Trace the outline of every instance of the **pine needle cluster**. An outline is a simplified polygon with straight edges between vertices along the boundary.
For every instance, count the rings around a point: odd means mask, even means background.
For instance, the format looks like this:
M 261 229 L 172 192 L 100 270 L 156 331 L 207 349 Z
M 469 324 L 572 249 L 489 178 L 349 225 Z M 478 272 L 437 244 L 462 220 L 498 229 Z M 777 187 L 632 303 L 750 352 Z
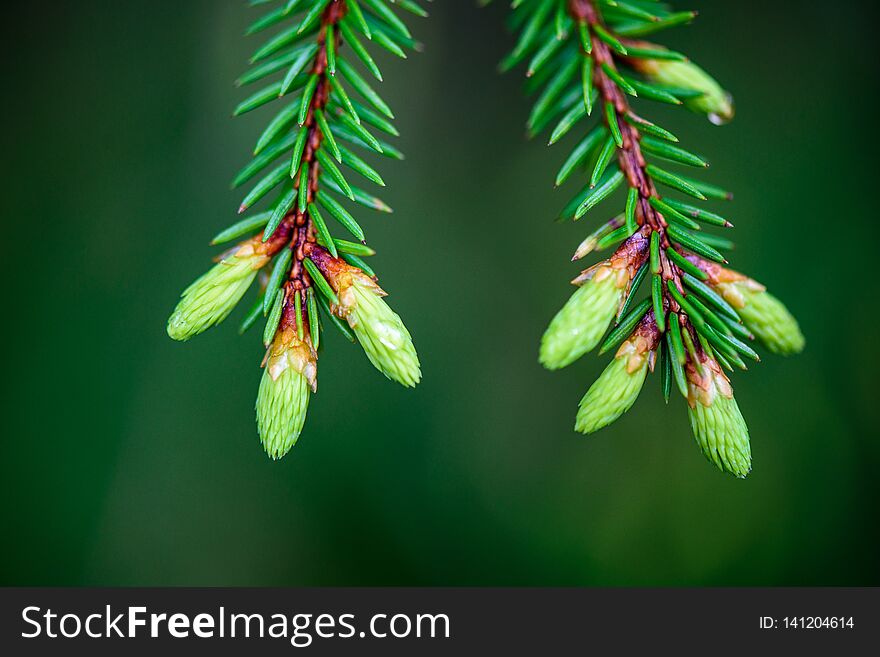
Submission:
M 674 388 L 685 398 L 695 437 L 704 454 L 722 470 L 744 478 L 752 468 L 748 430 L 733 396 L 728 373 L 760 359 L 752 344 L 755 338 L 773 353 L 799 353 L 805 343 L 797 323 L 788 310 L 759 283 L 726 267 L 731 240 L 712 231 L 731 229 L 732 223 L 704 203 L 733 199 L 729 191 L 677 171 L 673 167 L 706 168 L 706 159 L 682 147 L 674 134 L 636 112 L 634 100 L 684 106 L 720 125 L 733 119 L 733 99 L 712 77 L 684 55 L 647 39 L 658 32 L 692 22 L 696 12 L 672 10 L 666 3 L 649 0 L 514 0 L 509 22 L 519 36 L 513 51 L 501 62 L 502 70 L 525 65 L 528 91 L 537 95 L 527 122 L 531 136 L 549 129 L 551 146 L 570 134 L 580 133 L 555 178 L 556 187 L 577 179 L 578 191 L 558 216 L 561 221 L 576 221 L 597 214 L 601 203 L 622 190 L 621 209 L 609 219 L 600 219 L 577 248 L 572 261 L 608 248 L 612 254 L 573 279 L 578 288 L 552 321 L 541 342 L 539 361 L 549 369 L 563 368 L 597 346 L 600 354 L 614 349 L 614 360 L 581 400 L 575 430 L 588 434 L 612 423 L 635 402 L 647 373 L 659 368 L 660 385 L 667 402 Z
M 371 363 L 387 377 L 411 388 L 421 377 L 419 361 L 408 330 L 384 300 L 374 271 L 364 259 L 375 254 L 348 203 L 381 212 L 392 212 L 389 206 L 370 192 L 348 181 L 354 176 L 381 187 L 385 184 L 378 171 L 361 156 L 365 152 L 397 160 L 403 156 L 386 138 L 398 135 L 392 110 L 375 88 L 384 78 L 370 50 L 374 45 L 402 58 L 418 45 L 397 10 L 424 17 L 427 12 L 411 0 L 253 0 L 249 4 L 267 10 L 248 27 L 247 34 L 273 32 L 253 53 L 250 69 L 236 81 L 241 87 L 258 87 L 233 112 L 237 117 L 271 104 L 281 105 L 258 138 L 252 158 L 234 178 L 233 187 L 249 186 L 238 211 L 246 217 L 216 235 L 213 245 L 243 240 L 220 258 L 217 265 L 185 290 L 167 325 L 170 337 L 185 341 L 225 319 L 257 279 L 260 285 L 257 297 L 240 326 L 241 334 L 264 318 L 263 341 L 267 349 L 256 408 L 258 429 L 264 448 L 273 460 L 284 456 L 296 442 L 303 428 L 310 395 L 317 390 L 317 356 L 324 327 L 330 323 L 352 342 L 360 343 Z M 347 238 L 335 237 L 340 230 Z

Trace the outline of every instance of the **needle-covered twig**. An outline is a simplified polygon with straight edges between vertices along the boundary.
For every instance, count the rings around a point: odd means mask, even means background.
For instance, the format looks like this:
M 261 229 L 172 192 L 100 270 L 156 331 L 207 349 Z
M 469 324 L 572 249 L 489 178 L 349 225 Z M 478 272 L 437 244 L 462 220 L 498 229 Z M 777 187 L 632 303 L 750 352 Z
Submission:
M 261 292 L 239 328 L 242 334 L 261 317 L 267 318 L 262 338 L 267 349 L 256 408 L 258 428 L 264 448 L 273 459 L 283 457 L 296 442 L 304 425 L 309 398 L 317 387 L 317 356 L 324 324 L 333 323 L 350 341 L 358 340 L 372 364 L 389 378 L 410 387 L 420 382 L 420 365 L 408 330 L 384 300 L 374 272 L 362 258 L 373 255 L 360 225 L 342 198 L 373 210 L 392 211 L 383 201 L 348 181 L 352 172 L 383 187 L 381 175 L 355 151 L 359 149 L 399 160 L 402 154 L 376 134 L 396 136 L 392 112 L 367 77 L 382 81 L 382 74 L 365 44 L 373 43 L 400 57 L 417 45 L 395 8 L 419 15 L 427 14 L 411 0 L 251 0 L 250 4 L 270 7 L 246 30 L 250 34 L 277 29 L 251 56 L 252 67 L 237 81 L 242 87 L 276 78 L 237 105 L 236 116 L 272 103 L 284 103 L 257 140 L 252 159 L 236 176 L 232 187 L 251 185 L 238 210 L 245 214 L 271 194 L 275 197 L 264 210 L 248 216 L 221 232 L 212 243 L 224 243 L 252 235 L 223 255 L 217 265 L 185 290 L 168 323 L 168 335 L 184 341 L 225 319 L 258 276 Z M 351 239 L 334 238 L 332 228 L 341 228 Z
M 674 386 L 686 399 L 694 434 L 704 454 L 723 470 L 744 478 L 752 468 L 748 432 L 724 370 L 746 369 L 745 359 L 759 360 L 749 342 L 756 338 L 771 351 L 783 354 L 799 353 L 805 342 L 794 318 L 777 299 L 752 279 L 724 267 L 732 242 L 705 229 L 732 227 L 731 222 L 700 205 L 707 200 L 731 200 L 730 192 L 671 170 L 668 166 L 708 167 L 705 159 L 681 147 L 673 133 L 635 113 L 634 99 L 686 106 L 720 125 L 733 117 L 732 98 L 709 75 L 681 54 L 643 39 L 650 34 L 694 20 L 695 12 L 675 12 L 664 3 L 651 0 L 514 0 L 511 22 L 520 35 L 514 49 L 502 63 L 503 70 L 525 63 L 529 91 L 539 92 L 527 125 L 533 135 L 550 128 L 550 145 L 577 129 L 591 115 L 598 115 L 597 124 L 581 136 L 555 177 L 556 186 L 578 177 L 582 188 L 561 212 L 560 219 L 578 221 L 619 189 L 626 190 L 620 214 L 599 224 L 577 248 L 572 261 L 604 248 L 614 248 L 613 255 L 585 270 L 573 282 L 578 289 L 550 323 L 540 346 L 540 362 L 549 369 L 563 368 L 599 345 L 601 353 L 614 349 L 614 359 L 580 402 L 575 429 L 588 434 L 612 423 L 634 404 L 647 374 L 659 366 L 662 391 L 667 401 Z M 641 287 L 646 288 L 645 299 L 638 301 Z

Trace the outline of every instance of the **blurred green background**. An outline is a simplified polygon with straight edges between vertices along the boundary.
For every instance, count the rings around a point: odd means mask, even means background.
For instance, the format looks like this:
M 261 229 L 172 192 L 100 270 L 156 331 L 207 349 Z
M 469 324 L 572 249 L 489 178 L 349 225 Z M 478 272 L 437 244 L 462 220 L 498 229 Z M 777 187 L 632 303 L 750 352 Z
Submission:
M 698 453 L 679 399 L 664 407 L 655 376 L 632 411 L 614 426 L 586 439 L 572 432 L 576 403 L 607 360 L 590 355 L 560 373 L 543 372 L 536 360 L 538 337 L 570 292 L 572 250 L 595 222 L 558 225 L 551 220 L 575 188 L 554 192 L 550 181 L 568 150 L 523 139 L 528 102 L 521 92 L 522 72 L 500 76 L 495 66 L 513 40 L 502 24 L 506 4 L 479 10 L 471 1 L 434 1 L 431 19 L 410 21 L 426 50 L 404 63 L 383 58 L 387 98 L 397 114 L 407 161 L 381 163 L 393 216 L 362 214 L 384 288 L 416 338 L 425 378 L 415 391 L 401 389 L 374 372 L 359 349 L 328 332 L 305 433 L 289 457 L 272 464 L 261 450 L 252 417 L 262 353 L 257 332 L 239 339 L 232 321 L 182 346 L 166 338 L 164 324 L 181 289 L 210 265 L 212 234 L 233 221 L 239 195 L 227 188 L 273 109 L 231 121 L 230 110 L 244 95 L 231 84 L 260 40 L 240 36 L 256 13 L 237 1 L 82 0 L 12 6 L 3 28 L 6 130 L 3 160 L 6 289 L 11 293 L 4 323 L 1 583 L 8 584 L 119 585 L 721 585 L 880 584 L 877 496 L 876 346 L 878 313 L 867 272 L 874 254 L 876 164 L 870 115 L 876 106 L 876 60 L 861 3 L 830 12 L 826 3 L 691 2 L 702 13 L 695 25 L 665 33 L 664 42 L 693 56 L 737 96 L 735 122 L 719 129 L 697 115 L 641 102 L 644 111 L 714 163 L 705 178 L 736 190 L 736 201 L 725 210 L 737 227 L 733 265 L 766 283 L 799 316 L 809 346 L 800 358 L 768 357 L 733 381 L 752 434 L 754 471 L 745 482 L 720 474 Z

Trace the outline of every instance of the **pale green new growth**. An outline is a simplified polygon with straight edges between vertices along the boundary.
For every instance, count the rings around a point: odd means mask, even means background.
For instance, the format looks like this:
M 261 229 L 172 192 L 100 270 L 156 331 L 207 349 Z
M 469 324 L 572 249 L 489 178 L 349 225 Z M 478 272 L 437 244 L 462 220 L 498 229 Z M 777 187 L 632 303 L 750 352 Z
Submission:
M 259 435 L 266 453 L 273 459 L 278 459 L 284 456 L 295 444 L 303 428 L 310 396 L 310 386 L 305 376 L 292 367 L 288 367 L 281 372 L 277 379 L 273 379 L 268 368 L 264 369 L 257 398 L 256 411 Z
M 805 339 L 796 320 L 781 301 L 766 291 L 757 291 L 733 282 L 739 287 L 745 304 L 738 312 L 744 323 L 765 346 L 772 352 L 784 355 L 799 353 L 805 347 Z
M 357 338 L 371 363 L 387 377 L 408 387 L 414 387 L 420 380 L 421 376 L 419 360 L 410 334 L 400 318 L 377 293 L 355 281 L 350 288 L 353 293 L 354 305 L 347 319 Z
M 751 470 L 751 455 L 748 428 L 734 398 L 716 394 L 710 405 L 706 406 L 700 399 L 696 399 L 693 407 L 687 407 L 692 429 L 697 442 L 706 457 L 722 470 L 744 479 Z
M 254 257 L 245 257 L 232 256 L 225 258 L 192 284 L 182 293 L 181 298 L 167 323 L 167 333 L 172 339 L 184 341 L 223 321 L 234 308 L 257 275 L 257 270 L 254 266 Z
M 650 68 L 645 66 L 647 78 L 666 86 L 701 93 L 695 97 L 683 99 L 684 105 L 690 109 L 707 115 L 714 123 L 725 123 L 733 119 L 734 113 L 732 96 L 720 86 L 716 80 L 701 68 L 691 61 L 677 61 L 655 60 L 650 62 Z
M 575 291 L 560 311 L 556 314 L 543 336 L 540 348 L 539 359 L 542 365 L 551 370 L 562 368 L 570 364 L 587 352 L 596 347 L 609 325 L 620 303 L 624 291 L 617 287 L 614 276 L 608 276 L 599 281 L 594 278 L 585 283 Z
M 626 353 L 612 360 L 612 361 L 592 385 L 580 402 L 575 427 L 576 431 L 586 434 L 594 432 L 614 422 L 630 408 L 638 397 L 646 377 L 648 368 L 647 360 L 632 373 L 627 372 L 629 359 Z

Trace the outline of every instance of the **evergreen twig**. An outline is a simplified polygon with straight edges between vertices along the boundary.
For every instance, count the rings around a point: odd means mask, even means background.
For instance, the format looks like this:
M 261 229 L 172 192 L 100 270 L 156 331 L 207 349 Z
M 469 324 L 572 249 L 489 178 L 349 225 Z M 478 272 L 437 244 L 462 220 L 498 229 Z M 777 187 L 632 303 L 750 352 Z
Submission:
M 383 187 L 384 183 L 377 172 L 351 149 L 355 147 L 392 157 L 401 157 L 397 150 L 375 136 L 376 131 L 396 136 L 392 112 L 367 77 L 382 82 L 382 74 L 365 44 L 374 43 L 400 57 L 417 45 L 394 7 L 419 15 L 427 15 L 416 3 L 381 0 L 250 0 L 250 4 L 270 7 L 246 31 L 251 35 L 275 26 L 279 29 L 254 52 L 251 69 L 237 80 L 242 87 L 275 75 L 276 79 L 238 104 L 236 116 L 283 99 L 287 101 L 260 135 L 251 161 L 234 177 L 233 188 L 258 179 L 240 205 L 239 213 L 245 213 L 274 191 L 276 197 L 265 210 L 244 219 L 221 232 L 212 243 L 222 243 L 253 235 L 225 254 L 217 265 L 185 290 L 167 325 L 173 339 L 185 340 L 224 320 L 259 275 L 262 292 L 240 328 L 243 333 L 262 315 L 267 317 L 263 338 L 267 349 L 256 409 L 259 435 L 270 457 L 281 458 L 295 444 L 304 424 L 310 394 L 316 391 L 317 356 L 324 319 L 335 325 L 347 338 L 359 341 L 371 363 L 388 377 L 408 387 L 420 381 L 420 366 L 410 335 L 398 316 L 388 307 L 371 268 L 361 258 L 376 253 L 367 246 L 363 229 L 340 197 L 378 211 L 391 212 L 384 202 L 349 182 L 346 168 Z M 338 224 L 354 238 L 353 242 L 332 237 L 330 222 Z
M 654 0 L 514 0 L 510 23 L 520 34 L 514 49 L 502 63 L 502 70 L 526 63 L 530 91 L 540 91 L 527 125 L 531 135 L 552 126 L 550 144 L 556 143 L 589 115 L 599 114 L 599 123 L 575 146 L 555 179 L 558 187 L 580 170 L 586 183 L 562 212 L 561 220 L 580 220 L 621 187 L 628 189 L 623 214 L 603 223 L 578 246 L 573 261 L 601 248 L 616 247 L 613 255 L 586 270 L 572 282 L 579 287 L 553 320 L 542 338 L 539 361 L 550 370 L 565 367 L 601 343 L 600 353 L 616 346 L 615 358 L 580 402 L 575 429 L 588 434 L 612 423 L 634 404 L 647 374 L 661 358 L 661 390 L 668 401 L 673 382 L 686 399 L 693 432 L 705 455 L 723 470 L 744 478 L 751 469 L 750 437 L 723 369 L 746 368 L 743 358 L 758 359 L 748 342 L 756 337 L 771 351 L 784 354 L 799 352 L 805 343 L 795 318 L 761 284 L 724 266 L 730 241 L 706 232 L 703 227 L 732 227 L 726 219 L 692 204 L 710 199 L 731 200 L 729 192 L 657 166 L 648 157 L 677 165 L 705 168 L 705 159 L 682 148 L 674 134 L 636 114 L 631 101 L 638 98 L 685 106 L 722 125 L 733 117 L 732 98 L 706 73 L 683 55 L 640 38 L 692 20 L 696 12 L 677 12 Z M 634 301 L 643 280 L 649 280 L 648 298 L 640 303 Z M 692 198 L 686 202 L 668 194 L 673 192 Z

